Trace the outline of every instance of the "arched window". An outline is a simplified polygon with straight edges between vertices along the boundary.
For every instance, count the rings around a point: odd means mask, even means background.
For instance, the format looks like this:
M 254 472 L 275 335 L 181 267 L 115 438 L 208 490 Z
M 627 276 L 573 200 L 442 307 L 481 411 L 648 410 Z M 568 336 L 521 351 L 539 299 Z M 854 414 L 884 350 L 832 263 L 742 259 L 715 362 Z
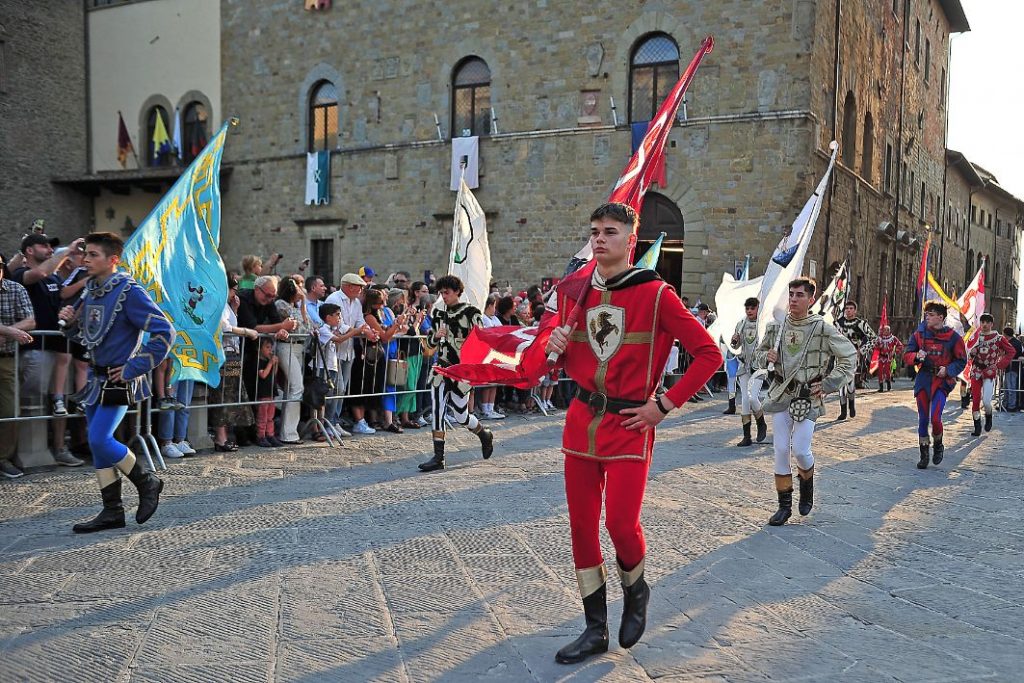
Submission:
M 308 136 L 310 152 L 330 150 L 337 146 L 338 128 L 338 97 L 335 85 L 329 81 L 321 81 L 312 88 L 309 106 Z
M 977 261 L 975 269 L 976 271 L 980 270 L 984 261 L 983 255 L 979 252 L 977 255 Z
M 660 105 L 679 78 L 679 51 L 676 43 L 668 34 L 659 33 L 648 35 L 640 39 L 635 46 L 630 60 L 629 89 L 629 110 L 628 115 L 630 123 L 650 121 Z
M 967 259 L 966 263 L 968 268 L 970 268 L 973 266 L 975 259 L 975 255 L 973 249 L 968 250 Z M 968 273 L 968 277 L 972 277 L 974 276 Z
M 151 108 L 147 114 L 145 146 L 146 165 L 152 167 L 170 165 L 174 156 L 172 150 L 173 138 L 172 140 L 173 130 L 167 112 L 164 107 L 158 105 Z M 154 135 L 157 128 L 158 116 L 163 125 L 163 129 L 167 136 L 167 143 L 163 149 L 159 149 L 154 143 Z
M 854 168 L 856 152 L 856 125 L 857 117 L 855 95 L 849 90 L 844 101 L 842 139 L 842 153 L 843 161 L 849 168 Z
M 458 64 L 453 73 L 452 90 L 452 118 L 451 137 L 488 135 L 491 131 L 491 72 L 487 64 L 483 59 L 473 56 L 465 59 Z
M 866 112 L 864 119 L 864 123 L 861 166 L 860 175 L 870 182 L 873 180 L 873 155 L 874 129 L 873 118 L 870 112 Z
M 183 111 L 182 122 L 182 148 L 183 163 L 188 164 L 196 158 L 208 142 L 208 113 L 205 106 L 196 100 L 186 105 Z

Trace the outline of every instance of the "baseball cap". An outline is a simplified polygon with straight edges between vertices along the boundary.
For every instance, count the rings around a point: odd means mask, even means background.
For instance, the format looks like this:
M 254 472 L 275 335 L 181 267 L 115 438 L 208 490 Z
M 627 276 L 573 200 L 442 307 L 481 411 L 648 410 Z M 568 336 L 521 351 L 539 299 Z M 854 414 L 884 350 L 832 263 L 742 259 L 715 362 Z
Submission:
M 23 238 L 21 242 L 20 249 L 22 252 L 31 247 L 41 245 L 50 245 L 50 240 L 46 235 L 38 233 L 30 233 Z
M 364 266 L 359 268 L 358 275 L 361 277 L 374 277 L 378 274 L 369 266 Z
M 697 310 L 700 311 L 710 311 L 710 307 L 707 303 L 702 303 L 697 306 Z
M 361 287 L 365 286 L 365 282 L 361 276 L 355 273 L 347 273 L 342 276 L 340 281 L 342 285 L 343 284 L 357 285 Z

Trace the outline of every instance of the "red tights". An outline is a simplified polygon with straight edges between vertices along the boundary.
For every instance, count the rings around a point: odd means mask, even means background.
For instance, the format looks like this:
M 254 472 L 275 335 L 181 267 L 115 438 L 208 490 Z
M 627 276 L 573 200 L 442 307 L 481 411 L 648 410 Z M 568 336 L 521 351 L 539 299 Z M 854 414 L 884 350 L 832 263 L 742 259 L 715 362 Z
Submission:
M 639 564 L 646 552 L 645 538 L 640 521 L 640 514 L 647 481 L 649 464 L 643 461 L 627 460 L 602 462 L 567 456 L 564 462 L 565 484 L 569 515 L 574 566 L 579 570 L 603 564 L 600 542 L 600 523 L 603 492 L 605 500 L 605 524 L 623 569 L 627 571 Z

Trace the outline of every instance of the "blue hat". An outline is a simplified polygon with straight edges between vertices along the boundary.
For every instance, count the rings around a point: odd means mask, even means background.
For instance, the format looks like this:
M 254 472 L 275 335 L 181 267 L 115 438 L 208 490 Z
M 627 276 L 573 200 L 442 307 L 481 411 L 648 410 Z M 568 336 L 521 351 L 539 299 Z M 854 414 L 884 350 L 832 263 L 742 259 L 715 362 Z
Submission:
M 368 266 L 364 266 L 359 268 L 358 273 L 360 277 L 368 277 L 372 278 L 376 276 L 376 272 L 372 268 Z

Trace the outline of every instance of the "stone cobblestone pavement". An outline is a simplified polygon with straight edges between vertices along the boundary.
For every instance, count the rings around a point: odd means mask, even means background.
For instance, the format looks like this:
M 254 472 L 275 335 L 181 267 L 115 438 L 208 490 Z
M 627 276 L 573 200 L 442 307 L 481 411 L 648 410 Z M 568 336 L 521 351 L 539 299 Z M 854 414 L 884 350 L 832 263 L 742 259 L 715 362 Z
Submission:
M 414 468 L 430 450 L 428 431 L 347 439 L 340 448 L 303 447 L 200 456 L 171 464 L 160 509 L 148 524 L 90 536 L 71 535 L 70 524 L 95 514 L 99 501 L 92 474 L 83 470 L 42 472 L 0 486 L 0 680 L 7 681 L 597 681 L 1024 681 L 1024 584 L 1022 511 L 1024 415 L 997 415 L 994 431 L 974 440 L 958 405 L 947 410 L 947 459 L 938 467 L 917 471 L 916 416 L 907 382 L 891 394 L 862 394 L 857 419 L 840 424 L 823 417 L 815 441 L 818 470 L 815 511 L 778 529 L 764 525 L 774 506 L 770 444 L 739 450 L 739 418 L 721 416 L 723 400 L 688 406 L 660 428 L 644 516 L 649 547 L 648 578 L 653 588 L 648 630 L 640 644 L 625 652 L 614 643 L 622 604 L 618 582 L 609 583 L 611 652 L 574 668 L 555 665 L 552 653 L 582 630 L 582 619 L 570 553 L 561 471 L 560 416 L 512 417 L 495 425 L 498 447 L 491 461 L 481 461 L 476 438 L 464 431 L 449 436 L 450 469 L 425 476 Z M 605 537 L 610 574 L 614 575 L 611 545 Z M 133 492 L 125 496 L 132 516 Z

